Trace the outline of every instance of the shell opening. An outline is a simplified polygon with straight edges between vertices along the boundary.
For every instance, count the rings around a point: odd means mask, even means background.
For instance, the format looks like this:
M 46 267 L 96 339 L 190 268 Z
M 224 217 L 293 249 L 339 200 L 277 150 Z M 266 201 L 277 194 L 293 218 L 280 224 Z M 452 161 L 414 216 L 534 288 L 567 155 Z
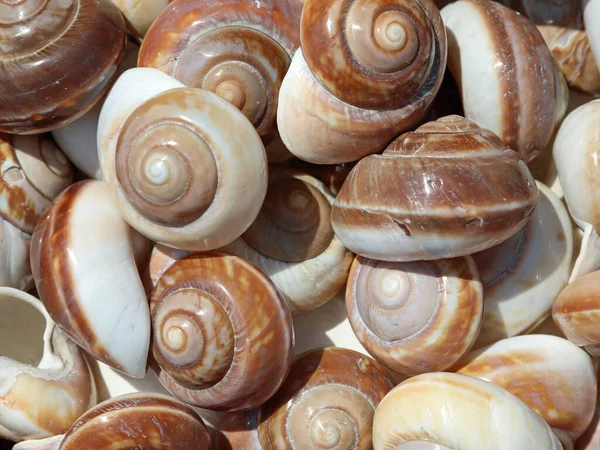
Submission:
M 46 319 L 34 306 L 22 300 L 6 295 L 0 295 L 0 357 L 4 356 L 19 362 L 33 366 L 38 366 L 43 357 L 44 347 L 44 334 L 46 327 Z

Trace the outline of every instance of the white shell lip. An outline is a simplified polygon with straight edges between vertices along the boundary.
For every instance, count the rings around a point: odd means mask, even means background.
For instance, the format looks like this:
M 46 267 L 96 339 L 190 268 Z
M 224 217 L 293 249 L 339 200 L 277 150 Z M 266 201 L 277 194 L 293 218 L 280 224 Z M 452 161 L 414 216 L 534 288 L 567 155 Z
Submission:
M 584 234 L 579 255 L 576 260 L 569 280 L 569 284 L 577 279 L 595 271 L 600 270 L 600 237 L 592 225 L 588 224 L 584 224 Z

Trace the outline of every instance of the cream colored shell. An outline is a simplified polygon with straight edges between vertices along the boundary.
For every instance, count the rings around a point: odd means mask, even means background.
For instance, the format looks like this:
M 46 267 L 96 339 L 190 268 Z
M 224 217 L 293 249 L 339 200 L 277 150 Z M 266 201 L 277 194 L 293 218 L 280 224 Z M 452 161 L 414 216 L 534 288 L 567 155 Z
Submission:
M 596 62 L 600 69 L 600 0 L 582 0 L 584 7 L 584 21 L 585 27 Z

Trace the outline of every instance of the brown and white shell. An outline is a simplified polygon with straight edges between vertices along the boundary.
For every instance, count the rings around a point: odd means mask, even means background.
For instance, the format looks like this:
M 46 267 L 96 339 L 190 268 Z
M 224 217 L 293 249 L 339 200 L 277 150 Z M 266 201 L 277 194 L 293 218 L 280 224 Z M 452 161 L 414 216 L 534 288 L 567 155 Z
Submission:
M 152 327 L 152 366 L 160 381 L 174 396 L 188 403 L 202 408 L 225 411 L 236 411 L 257 407 L 270 398 L 282 384 L 290 368 L 294 350 L 294 335 L 290 311 L 284 300 L 268 277 L 253 265 L 236 256 L 220 252 L 191 253 L 177 261 L 162 274 L 150 296 Z
M 568 90 L 563 76 L 557 69 L 550 51 L 536 27 L 524 17 L 496 2 L 489 0 L 460 0 L 444 7 L 441 13 L 448 35 L 448 64 L 461 90 L 465 117 L 498 134 L 505 144 L 518 152 L 527 164 L 547 148 L 556 125 L 565 114 L 568 100 Z
M 325 348 L 308 351 L 296 357 L 286 381 L 276 395 L 259 409 L 227 418 L 219 424 L 215 445 L 221 449 L 268 450 L 291 450 L 295 449 L 310 450 L 330 449 L 335 450 L 372 450 L 372 427 L 373 415 L 378 404 L 395 384 L 386 369 L 367 356 L 343 348 Z
M 562 442 L 565 449 L 572 449 L 575 441 L 586 429 L 590 423 L 594 413 L 597 390 L 596 372 L 590 356 L 584 351 L 565 339 L 547 335 L 526 335 L 506 339 L 469 354 L 453 368 L 459 373 L 477 377 L 502 387 L 519 398 L 548 423 Z
M 105 401 L 81 416 L 63 436 L 46 440 L 24 442 L 14 447 L 15 450 L 80 450 L 85 449 L 106 450 L 118 448 L 153 450 L 211 450 L 211 440 L 207 429 L 202 420 L 194 410 L 176 399 L 163 395 L 143 392 L 123 395 Z
M 125 72 L 118 80 L 104 103 L 98 126 L 98 147 L 103 178 L 127 223 L 151 240 L 173 247 L 201 251 L 215 249 L 231 243 L 247 229 L 257 216 L 265 197 L 267 185 L 267 163 L 264 147 L 254 127 L 238 109 L 212 92 L 201 89 L 187 88 L 180 82 L 156 69 L 146 68 L 134 68 Z
M 349 162 L 380 151 L 401 132 L 413 128 L 424 116 L 439 89 L 445 69 L 447 49 L 445 32 L 439 11 L 431 0 L 306 0 L 303 8 L 301 26 L 301 49 L 296 52 L 281 87 L 277 120 L 282 139 L 289 150 L 300 159 L 317 164 L 327 164 Z
M 495 134 L 460 116 L 448 116 L 419 127 L 416 131 L 403 134 L 393 142 L 383 154 L 366 157 L 357 164 L 346 180 L 334 203 L 332 214 L 332 226 L 345 247 L 356 253 L 376 260 L 397 261 L 429 260 L 462 256 L 481 251 L 503 242 L 522 228 L 529 218 L 537 202 L 538 194 L 535 182 L 528 169 L 517 153 L 506 147 Z
M 51 317 L 80 346 L 99 360 L 132 377 L 143 378 L 146 373 L 146 363 L 150 338 L 150 318 L 147 300 L 136 265 L 134 246 L 143 239 L 122 219 L 119 210 L 103 181 L 87 180 L 72 185 L 61 194 L 38 222 L 32 238 L 31 253 L 32 270 L 39 295 Z
M 20 134 L 33 134 L 49 131 L 76 119 L 86 113 L 109 89 L 125 48 L 126 36 L 125 23 L 117 8 L 108 1 L 84 0 L 38 0 L 10 1 L 0 2 L 0 83 L 2 90 L 0 97 L 0 132 Z
M 477 338 L 483 318 L 483 288 L 479 272 L 473 260 L 468 256 L 454 259 L 400 263 L 381 262 L 358 256 L 353 263 L 346 292 L 346 304 L 350 323 L 359 340 L 372 356 L 392 369 L 407 376 L 445 370 L 454 364 L 471 349 Z
M 498 386 L 469 376 L 450 373 L 429 373 L 410 378 L 396 387 L 381 401 L 375 413 L 373 428 L 373 450 L 479 450 L 483 449 L 538 450 L 561 450 L 562 446 L 547 424 L 520 399 Z

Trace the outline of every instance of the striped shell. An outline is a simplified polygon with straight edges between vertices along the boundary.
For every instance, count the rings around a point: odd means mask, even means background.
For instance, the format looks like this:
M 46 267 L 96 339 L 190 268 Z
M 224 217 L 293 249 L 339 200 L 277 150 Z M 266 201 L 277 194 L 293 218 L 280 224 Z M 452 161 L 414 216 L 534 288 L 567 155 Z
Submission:
M 442 17 L 447 30 L 449 43 L 448 64 L 461 90 L 466 118 L 498 134 L 505 144 L 518 152 L 525 161 L 529 162 L 546 149 L 556 124 L 564 116 L 568 97 L 565 80 L 557 69 L 550 52 L 538 30 L 524 17 L 498 3 L 488 0 L 460 0 L 443 8 Z
M 477 267 L 470 257 L 425 262 L 393 263 L 376 261 L 358 256 L 352 266 L 346 293 L 346 302 L 350 323 L 358 338 L 372 356 L 394 370 L 408 376 L 447 369 L 468 352 L 476 340 L 483 319 L 483 288 Z
M 284 381 L 291 365 L 294 348 L 294 336 L 289 309 L 271 281 L 256 267 L 238 257 L 220 252 L 191 253 L 171 265 L 160 277 L 150 296 L 152 324 L 152 366 L 160 381 L 173 395 L 189 404 L 204 408 L 225 411 L 243 410 L 259 406 L 274 394 Z
M 594 365 L 589 355 L 565 339 L 547 335 L 527 335 L 502 340 L 492 345 L 471 353 L 454 368 L 458 373 L 477 377 L 502 387 L 522 400 L 546 421 L 553 429 L 566 448 L 572 448 L 575 441 L 586 429 L 593 417 L 597 391 L 597 383 Z
M 538 194 L 535 183 L 526 165 L 515 152 L 505 147 L 496 135 L 459 116 L 448 116 L 421 126 L 414 132 L 403 134 L 390 145 L 383 155 L 372 155 L 360 161 L 348 177 L 336 199 L 332 213 L 333 228 L 345 247 L 360 255 L 379 260 L 392 261 L 430 260 L 463 256 L 487 249 L 504 241 L 522 228 L 529 218 L 537 202 Z
M 40 297 L 53 320 L 80 346 L 99 360 L 132 377 L 143 378 L 146 373 L 146 363 L 150 337 L 150 321 L 148 304 L 137 269 L 134 252 L 134 242 L 141 238 L 122 220 L 119 210 L 103 182 L 87 180 L 74 184 L 62 193 L 45 213 L 37 225 L 32 238 L 31 255 L 33 275 Z

